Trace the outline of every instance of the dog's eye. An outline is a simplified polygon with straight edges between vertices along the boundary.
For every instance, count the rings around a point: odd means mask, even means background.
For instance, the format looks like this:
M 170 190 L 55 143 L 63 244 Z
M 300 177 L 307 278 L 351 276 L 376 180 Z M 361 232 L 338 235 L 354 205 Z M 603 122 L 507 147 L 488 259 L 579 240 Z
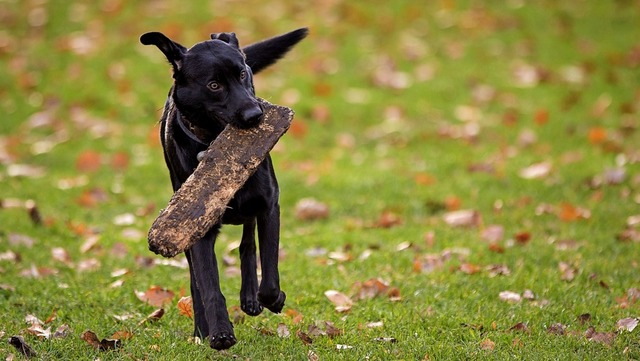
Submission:
M 244 70 L 243 69 L 240 73 L 240 79 L 242 80 L 246 79 L 247 75 L 246 71 Z
M 217 91 L 221 89 L 221 85 L 217 82 L 213 81 L 215 82 L 211 82 L 207 85 L 209 89 L 213 91 Z

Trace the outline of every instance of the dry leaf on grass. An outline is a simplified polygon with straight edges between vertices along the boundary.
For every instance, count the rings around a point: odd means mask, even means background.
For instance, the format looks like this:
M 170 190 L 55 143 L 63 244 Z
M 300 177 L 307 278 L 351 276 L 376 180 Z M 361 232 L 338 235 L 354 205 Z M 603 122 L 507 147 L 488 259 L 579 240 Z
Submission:
M 99 340 L 96 334 L 93 331 L 87 330 L 80 336 L 84 341 L 95 349 L 97 350 L 104 351 L 113 350 L 117 349 L 121 347 L 121 341 L 117 339 L 105 339 Z
M 618 330 L 620 331 L 625 330 L 631 332 L 636 328 L 639 322 L 639 319 L 635 317 L 629 317 L 627 318 L 621 319 L 616 323 L 617 329 Z
M 151 286 L 147 291 L 143 292 L 135 291 L 137 298 L 143 302 L 147 303 L 152 306 L 158 307 L 162 307 L 167 303 L 171 302 L 175 295 L 173 291 L 157 286 Z
M 193 311 L 192 300 L 191 296 L 185 296 L 187 297 L 183 297 L 178 301 L 177 306 L 178 309 L 180 314 L 181 315 L 185 316 L 191 319 L 193 319 Z
M 23 355 L 27 358 L 35 357 L 36 353 L 31 346 L 27 344 L 22 336 L 13 336 L 9 338 L 8 342 L 14 347 Z
M 325 296 L 334 304 L 336 311 L 341 312 L 349 312 L 353 305 L 352 299 L 348 296 L 338 291 L 334 290 L 329 290 L 324 292 Z

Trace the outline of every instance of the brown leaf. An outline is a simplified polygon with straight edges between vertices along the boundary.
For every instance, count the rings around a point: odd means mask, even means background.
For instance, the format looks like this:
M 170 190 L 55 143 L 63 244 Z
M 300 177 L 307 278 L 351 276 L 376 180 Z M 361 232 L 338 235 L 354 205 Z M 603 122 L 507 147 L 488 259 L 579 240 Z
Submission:
M 395 213 L 388 210 L 384 210 L 380 215 L 377 221 L 375 222 L 374 227 L 383 228 L 390 228 L 401 225 L 403 222 L 401 217 Z
M 99 340 L 96 334 L 90 330 L 86 330 L 81 336 L 84 341 L 95 349 L 102 351 L 114 350 L 121 347 L 121 341 L 117 339 L 105 339 Z
M 326 335 L 330 337 L 331 338 L 342 335 L 344 332 L 343 330 L 338 328 L 334 326 L 334 323 L 329 321 L 325 321 L 325 323 Z
M 583 325 L 591 321 L 591 315 L 588 313 L 584 313 L 586 314 L 582 314 L 577 317 L 578 322 L 582 325 Z
M 192 300 L 191 296 L 181 297 L 177 304 L 177 307 L 179 311 L 179 314 L 188 317 L 188 318 L 193 319 L 193 311 Z
M 139 326 L 143 324 L 148 321 L 156 321 L 162 318 L 165 312 L 163 308 L 159 308 L 154 311 L 145 318 L 138 323 Z
M 302 322 L 303 316 L 300 312 L 294 309 L 288 309 L 285 311 L 285 315 L 292 319 L 292 323 L 296 325 Z
M 564 335 L 565 333 L 565 326 L 560 323 L 554 323 L 547 328 L 547 332 L 551 334 L 558 335 Z
M 528 179 L 535 179 L 546 178 L 551 173 L 552 167 L 551 162 L 539 162 L 541 163 L 536 163 L 529 166 L 520 170 L 519 175 L 521 178 Z
M 618 330 L 626 330 L 630 332 L 632 332 L 637 326 L 640 320 L 636 317 L 626 317 L 628 318 L 621 319 L 616 323 L 617 329 Z
M 460 265 L 459 270 L 464 273 L 468 275 L 472 275 L 481 272 L 482 268 L 481 266 L 469 263 L 464 263 Z
M 517 293 L 510 291 L 503 291 L 499 293 L 499 297 L 501 301 L 512 303 L 517 303 L 521 301 L 522 300 L 522 296 L 518 293 Z
M 569 282 L 573 281 L 573 280 L 578 272 L 578 269 L 573 266 L 569 264 L 564 262 L 560 262 L 558 266 L 558 268 L 561 274 L 561 280 Z
M 135 291 L 136 297 L 143 302 L 147 303 L 152 306 L 161 307 L 165 304 L 171 302 L 175 295 L 173 291 L 157 286 L 151 286 L 147 291 L 141 292 Z
M 496 345 L 495 342 L 489 339 L 485 339 L 480 342 L 480 348 L 483 350 L 488 351 L 492 351 L 494 350 Z
M 102 158 L 100 153 L 90 150 L 86 150 L 79 154 L 76 160 L 76 170 L 83 172 L 92 173 L 90 172 L 95 172 L 101 167 L 102 163 Z
M 283 338 L 287 338 L 291 335 L 289 330 L 287 326 L 283 323 L 279 323 L 276 329 L 276 332 L 279 337 Z
M 70 331 L 70 329 L 69 325 L 65 324 L 63 324 L 56 329 L 52 336 L 54 338 L 65 338 L 69 335 Z
M 325 296 L 334 304 L 336 311 L 341 312 L 347 312 L 353 307 L 353 302 L 350 297 L 338 291 L 334 290 L 329 290 L 324 292 Z
M 298 201 L 295 207 L 295 212 L 296 218 L 306 221 L 321 219 L 326 219 L 329 215 L 329 207 L 324 203 L 312 198 L 305 198 Z
M 481 236 L 482 239 L 491 243 L 492 244 L 503 240 L 504 236 L 504 227 L 501 225 L 489 225 L 482 231 Z
M 526 324 L 521 322 L 520 322 L 509 328 L 509 331 L 516 331 L 521 332 L 530 333 L 530 332 Z
M 586 330 L 584 335 L 586 339 L 606 345 L 610 347 L 615 339 L 616 334 L 612 332 L 597 332 L 593 326 L 591 326 Z
M 36 356 L 36 353 L 31 346 L 27 344 L 22 336 L 13 336 L 11 337 L 10 337 L 8 342 L 19 352 L 27 358 L 31 358 Z
M 128 340 L 132 338 L 133 338 L 133 333 L 132 333 L 128 331 L 117 331 L 109 338 L 116 340 Z
M 300 330 L 298 330 L 297 332 L 296 330 L 296 335 L 305 345 L 309 345 L 312 344 L 313 341 L 311 337 L 306 333 Z
M 447 225 L 454 227 L 476 227 L 480 225 L 482 221 L 481 217 L 478 211 L 472 210 L 466 209 L 468 210 L 460 210 L 448 212 L 443 215 L 443 219 Z

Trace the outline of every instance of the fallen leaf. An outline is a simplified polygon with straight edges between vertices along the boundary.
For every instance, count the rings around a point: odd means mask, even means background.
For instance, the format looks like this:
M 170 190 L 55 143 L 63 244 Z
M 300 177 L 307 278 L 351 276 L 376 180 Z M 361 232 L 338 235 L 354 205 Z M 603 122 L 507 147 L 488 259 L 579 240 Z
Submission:
M 388 210 L 384 210 L 380 215 L 378 219 L 373 226 L 380 228 L 390 228 L 401 225 L 403 222 L 401 217 L 395 213 Z
M 326 204 L 319 201 L 313 198 L 303 198 L 297 202 L 295 208 L 295 212 L 296 218 L 306 221 L 322 219 L 328 218 L 329 214 L 329 208 Z
M 287 326 L 283 323 L 279 323 L 276 329 L 276 332 L 278 336 L 282 338 L 286 338 L 290 337 L 290 332 Z
M 483 350 L 488 351 L 492 351 L 494 350 L 496 345 L 495 342 L 489 339 L 485 339 L 480 342 L 480 348 Z
M 516 331 L 521 332 L 530 333 L 530 332 L 526 324 L 521 322 L 520 322 L 518 323 L 517 323 L 513 326 L 509 328 L 509 331 Z
M 585 313 L 578 316 L 577 319 L 580 324 L 583 325 L 591 321 L 591 316 L 589 313 Z
M 102 163 L 102 158 L 100 153 L 91 150 L 87 150 L 79 154 L 76 160 L 76 170 L 85 173 L 91 172 L 95 172 L 101 167 Z
M 347 312 L 353 307 L 353 302 L 350 297 L 338 291 L 334 290 L 329 290 L 324 292 L 325 296 L 334 304 L 336 311 L 341 312 Z
M 565 333 L 565 326 L 560 323 L 554 323 L 547 328 L 547 332 L 551 334 L 558 335 L 564 335 Z
M 336 346 L 337 350 L 343 350 L 352 349 L 353 347 L 353 346 L 338 344 Z
M 504 227 L 501 225 L 488 225 L 482 230 L 481 234 L 481 238 L 486 241 L 490 242 L 492 244 L 503 240 L 504 236 Z
M 99 340 L 96 334 L 90 330 L 86 330 L 81 336 L 84 341 L 95 349 L 102 351 L 114 350 L 121 347 L 121 341 L 117 339 L 105 339 Z
M 296 335 L 305 345 L 309 345 L 312 344 L 313 341 L 311 337 L 306 333 L 300 330 L 298 330 L 297 332 L 296 330 Z
M 481 266 L 469 263 L 462 263 L 459 268 L 460 271 L 468 275 L 472 275 L 478 273 L 482 270 Z
M 57 328 L 52 337 L 55 338 L 66 338 L 69 334 L 70 333 L 70 329 L 69 325 L 65 324 L 63 324 Z
M 151 286 L 147 291 L 143 292 L 135 291 L 136 297 L 143 302 L 147 303 L 152 306 L 161 307 L 165 304 L 171 302 L 175 295 L 172 291 L 158 286 Z
M 31 346 L 27 344 L 22 336 L 13 336 L 11 337 L 10 337 L 8 342 L 19 352 L 27 358 L 31 358 L 36 356 L 36 353 Z
M 617 329 L 618 331 L 625 330 L 631 332 L 636 328 L 640 320 L 636 317 L 629 317 L 620 320 L 616 323 Z
M 318 355 L 313 351 L 312 350 L 308 350 L 307 357 L 309 361 L 319 361 L 320 359 Z
M 188 318 L 193 319 L 193 311 L 192 300 L 191 296 L 181 297 L 177 304 L 177 307 L 179 311 L 179 314 L 188 317 Z
M 443 215 L 443 219 L 447 225 L 454 227 L 473 227 L 481 225 L 481 217 L 478 211 L 472 210 L 466 209 L 468 210 L 462 210 L 452 211 L 448 212 Z
M 154 311 L 145 318 L 138 323 L 138 327 L 139 326 L 149 321 L 157 321 L 162 318 L 165 312 L 163 308 L 159 308 Z
M 392 337 L 377 337 L 372 340 L 379 342 L 394 343 L 398 342 L 397 341 L 397 339 Z
M 519 177 L 526 179 L 538 179 L 547 177 L 551 173 L 552 167 L 551 162 L 544 162 L 536 163 L 524 168 L 519 171 Z
M 569 264 L 564 262 L 560 262 L 558 266 L 558 268 L 561 274 L 561 280 L 569 282 L 573 281 L 573 280 L 578 272 L 578 269 L 573 266 Z
M 132 338 L 133 338 L 133 333 L 132 333 L 128 331 L 117 331 L 109 338 L 116 340 L 128 340 Z
M 329 321 L 325 321 L 324 323 L 325 325 L 325 329 L 326 335 L 330 337 L 331 338 L 342 335 L 344 332 L 343 330 L 336 327 L 335 327 L 334 323 Z
M 519 293 L 517 293 L 510 291 L 503 291 L 499 293 L 499 296 L 500 300 L 511 303 L 517 303 L 521 301 L 522 297 Z
M 611 346 L 614 340 L 615 340 L 616 334 L 612 332 L 597 332 L 593 326 L 591 326 L 585 331 L 584 335 L 586 339 L 595 342 L 603 344 L 609 346 Z
M 384 325 L 383 321 L 377 321 L 375 322 L 370 322 L 366 324 L 365 323 L 365 327 L 370 328 L 382 328 Z

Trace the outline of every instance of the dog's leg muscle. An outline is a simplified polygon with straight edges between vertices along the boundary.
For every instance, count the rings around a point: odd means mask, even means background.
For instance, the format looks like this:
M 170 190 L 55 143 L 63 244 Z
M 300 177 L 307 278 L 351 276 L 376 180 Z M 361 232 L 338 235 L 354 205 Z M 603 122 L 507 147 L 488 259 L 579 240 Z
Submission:
M 192 268 L 196 283 L 203 306 L 205 315 L 208 322 L 209 330 L 209 342 L 211 347 L 218 350 L 227 349 L 235 344 L 236 340 L 226 306 L 226 301 L 221 291 L 219 284 L 219 276 L 216 258 L 213 247 L 219 228 L 216 227 L 210 231 L 200 240 L 193 245 L 190 251 Z
M 258 293 L 258 299 L 262 306 L 270 310 L 275 313 L 279 313 L 283 308 L 286 297 L 285 293 L 280 290 L 278 265 L 279 243 L 280 215 L 279 205 L 276 204 L 266 212 L 258 216 L 257 220 L 262 277 Z
M 247 315 L 255 316 L 261 313 L 263 309 L 257 299 L 258 288 L 256 251 L 255 234 L 256 221 L 253 219 L 243 225 L 243 230 L 241 242 L 239 250 L 240 251 L 241 269 L 242 281 L 240 293 L 241 308 Z

